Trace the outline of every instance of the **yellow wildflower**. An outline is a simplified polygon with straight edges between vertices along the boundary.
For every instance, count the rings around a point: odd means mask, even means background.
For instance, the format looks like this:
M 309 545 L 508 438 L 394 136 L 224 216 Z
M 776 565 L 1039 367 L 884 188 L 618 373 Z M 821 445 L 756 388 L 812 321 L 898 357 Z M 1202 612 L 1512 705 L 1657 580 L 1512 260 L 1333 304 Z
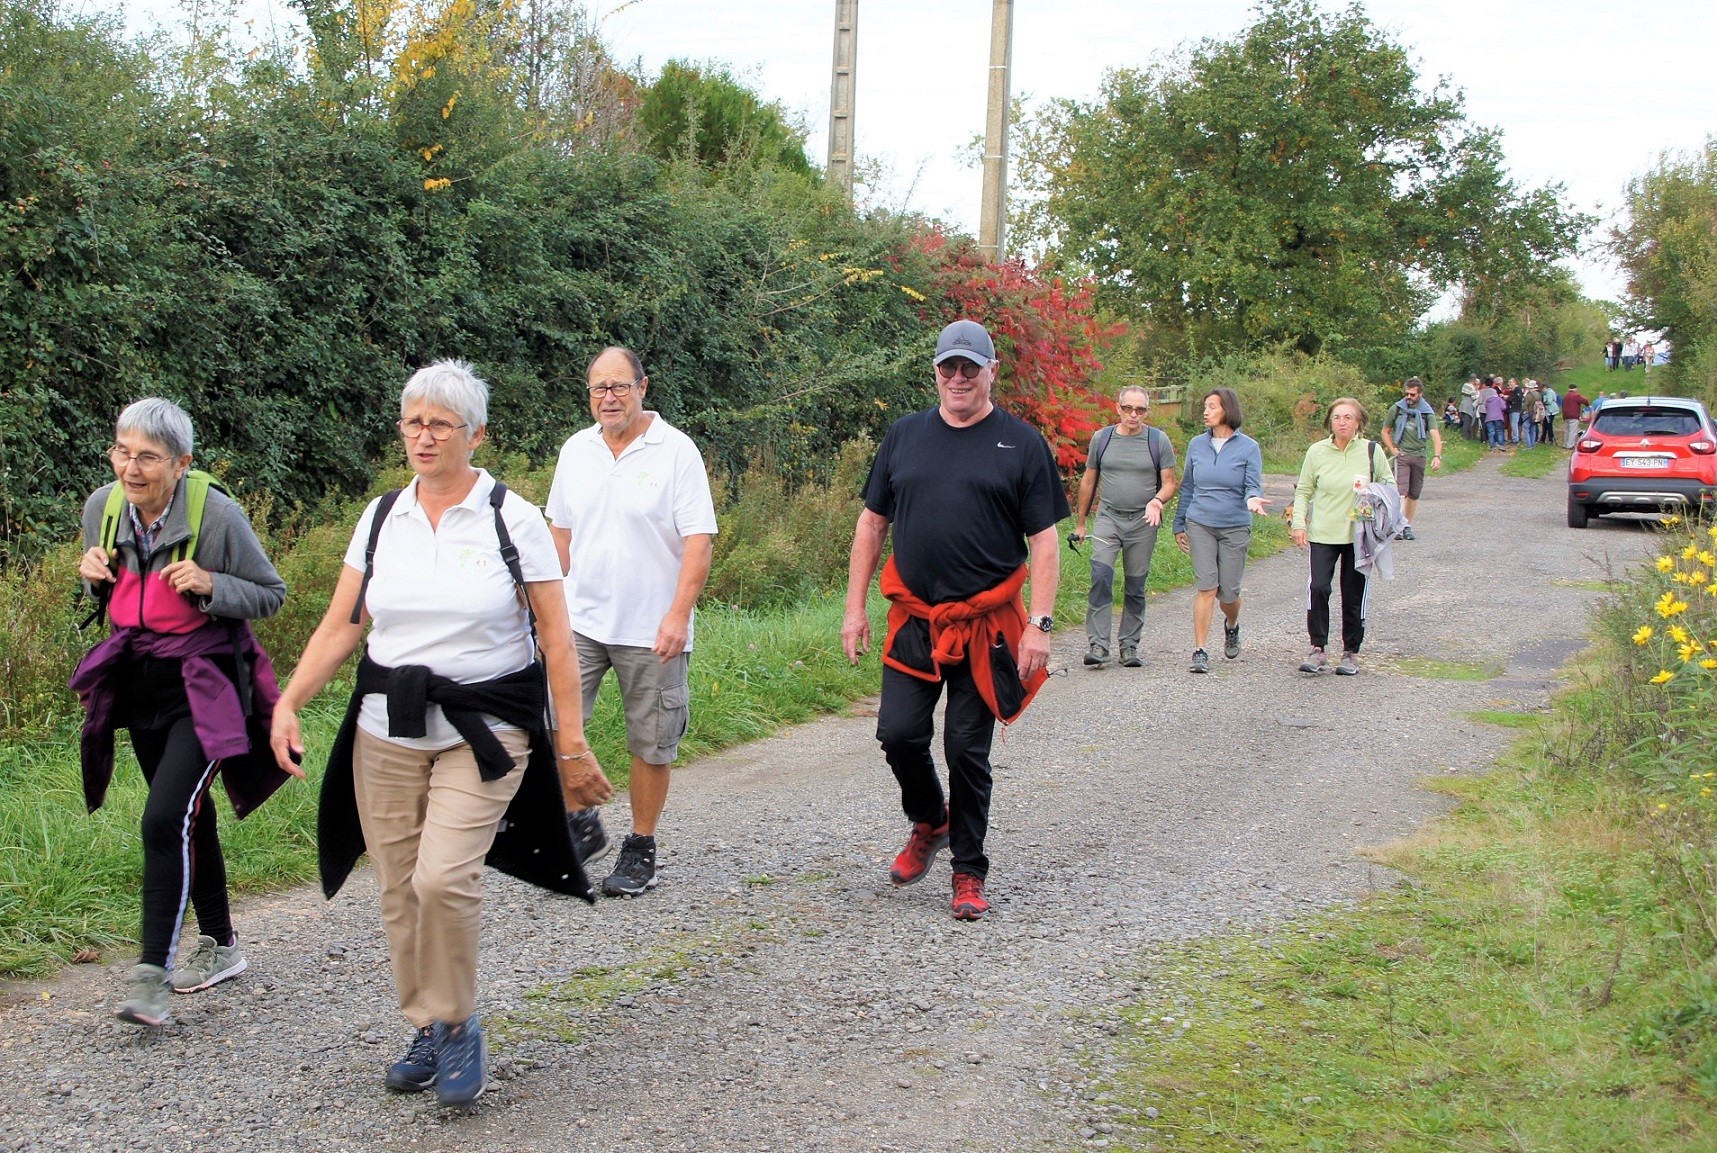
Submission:
M 1710 550 L 1702 550 L 1697 554 L 1697 558 L 1700 563 L 1708 567 L 1717 566 L 1717 553 L 1714 553 Z
M 1654 607 L 1659 616 L 1666 619 L 1685 612 L 1688 606 L 1686 602 L 1678 599 L 1673 592 L 1666 592 L 1659 598 Z
M 1686 630 L 1681 625 L 1674 625 L 1669 630 L 1669 635 L 1677 644 L 1686 644 L 1690 641 L 1690 636 Z
M 428 178 L 423 181 L 423 186 L 426 191 L 437 191 L 442 190 L 451 186 L 452 182 L 451 178 Z
M 1675 562 L 1673 558 L 1667 555 L 1658 557 L 1655 563 L 1659 572 L 1670 572 L 1675 566 Z
M 1682 523 L 1682 517 L 1678 516 L 1671 516 L 1664 519 L 1662 523 L 1666 526 L 1673 527 Z
M 1714 541 L 1717 541 L 1717 524 L 1707 529 L 1708 533 Z
M 1711 788 L 1707 787 L 1701 789 L 1700 794 L 1701 797 L 1706 798 L 1712 796 L 1713 791 Z
M 1661 670 L 1651 680 L 1651 684 L 1658 685 L 1666 683 L 1674 678 L 1674 673 L 1667 670 Z
M 1693 644 L 1683 644 L 1678 647 L 1678 654 L 1679 658 L 1683 664 L 1690 662 L 1700 649 Z
M 1706 585 L 1709 579 L 1707 573 L 1702 570 L 1697 570 L 1688 575 L 1688 583 L 1695 585 Z
M 1632 636 L 1633 643 L 1643 646 L 1651 639 L 1654 634 L 1654 629 L 1649 625 L 1643 625 Z
M 1708 670 L 1717 670 L 1717 659 L 1707 658 L 1699 662 L 1702 668 Z
M 1690 561 L 1696 559 L 1698 551 L 1697 546 L 1690 544 L 1681 551 L 1681 558 Z

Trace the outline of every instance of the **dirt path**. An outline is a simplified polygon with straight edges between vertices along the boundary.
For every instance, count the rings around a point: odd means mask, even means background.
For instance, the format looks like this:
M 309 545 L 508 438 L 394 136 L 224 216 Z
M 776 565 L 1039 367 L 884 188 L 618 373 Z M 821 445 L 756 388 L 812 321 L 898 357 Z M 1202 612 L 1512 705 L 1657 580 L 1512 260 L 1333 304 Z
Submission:
M 471 1117 L 382 1091 L 380 1071 L 406 1037 L 392 1004 L 373 891 L 366 875 L 330 906 L 303 890 L 240 910 L 252 972 L 207 994 L 177 1000 L 177 1022 L 149 1039 L 107 1016 L 123 966 L 72 970 L 49 984 L 14 988 L 0 1022 L 0 1053 L 13 1099 L 0 1123 L 0 1149 L 493 1150 L 1016 1150 L 1105 1144 L 1112 1120 L 1088 1086 L 1108 1068 L 1113 1012 L 1136 994 L 1141 945 L 1263 923 L 1359 896 L 1378 881 L 1354 850 L 1401 836 L 1440 811 L 1422 777 L 1483 769 L 1510 736 L 1465 714 L 1542 704 L 1557 667 L 1581 645 L 1593 582 L 1643 556 L 1650 538 L 1634 524 L 1604 521 L 1581 533 L 1563 527 L 1563 481 L 1502 478 L 1492 459 L 1453 479 L 1432 478 L 1418 521 L 1421 540 L 1398 545 L 1399 580 L 1374 587 L 1363 676 L 1302 679 L 1305 559 L 1292 550 L 1247 572 L 1243 656 L 1202 677 L 1188 675 L 1190 591 L 1152 600 L 1139 670 L 1083 670 L 1080 629 L 1057 636 L 1057 659 L 1068 667 L 998 747 L 989 921 L 964 926 L 949 919 L 946 855 L 918 887 L 893 891 L 885 870 L 906 829 L 867 715 L 828 719 L 696 764 L 679 773 L 663 837 L 664 884 L 647 898 L 586 909 L 495 878 L 486 918 L 484 1012 L 497 1036 L 494 1085 Z M 1491 666 L 1498 675 L 1479 682 L 1407 675 L 1408 657 Z

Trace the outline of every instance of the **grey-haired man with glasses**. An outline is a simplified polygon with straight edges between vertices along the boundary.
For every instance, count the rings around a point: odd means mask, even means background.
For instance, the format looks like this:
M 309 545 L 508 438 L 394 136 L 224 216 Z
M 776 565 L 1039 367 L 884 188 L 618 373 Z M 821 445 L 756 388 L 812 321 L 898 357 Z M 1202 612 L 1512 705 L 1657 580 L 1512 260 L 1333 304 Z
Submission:
M 691 439 L 644 406 L 649 381 L 635 352 L 612 346 L 595 355 L 586 372 L 590 410 L 596 424 L 574 434 L 562 448 L 547 504 L 551 533 L 561 554 L 570 619 L 578 650 L 585 716 L 589 718 L 603 676 L 612 667 L 620 687 L 632 760 L 629 790 L 633 827 L 602 890 L 606 896 L 636 896 L 657 885 L 655 832 L 667 799 L 670 771 L 689 720 L 689 660 L 693 642 L 693 608 L 708 578 L 716 521 L 704 461 Z M 576 844 L 585 862 L 598 858 L 609 842 L 595 809 L 569 815 Z

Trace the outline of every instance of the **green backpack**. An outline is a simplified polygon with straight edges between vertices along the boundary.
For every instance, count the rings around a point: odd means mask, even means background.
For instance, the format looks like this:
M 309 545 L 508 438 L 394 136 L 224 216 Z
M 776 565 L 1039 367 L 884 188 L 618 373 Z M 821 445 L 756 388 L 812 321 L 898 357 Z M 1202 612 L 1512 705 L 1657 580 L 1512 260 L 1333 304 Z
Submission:
M 209 492 L 212 487 L 229 496 L 228 490 L 215 477 L 203 470 L 189 469 L 185 475 L 186 506 L 190 535 L 173 550 L 172 563 L 195 557 Z M 104 509 L 99 544 L 110 557 L 117 543 L 120 521 L 126 514 L 126 499 L 123 485 L 116 482 L 110 490 Z M 97 605 L 79 626 L 80 630 L 104 619 L 113 586 L 104 583 L 96 593 Z

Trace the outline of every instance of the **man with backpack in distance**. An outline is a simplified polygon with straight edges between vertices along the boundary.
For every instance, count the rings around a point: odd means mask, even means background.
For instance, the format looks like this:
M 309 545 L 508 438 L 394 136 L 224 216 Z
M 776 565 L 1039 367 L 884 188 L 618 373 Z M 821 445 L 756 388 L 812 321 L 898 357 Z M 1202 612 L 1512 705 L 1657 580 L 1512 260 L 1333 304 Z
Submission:
M 1175 451 L 1166 433 L 1145 422 L 1149 412 L 1149 394 L 1142 386 L 1127 386 L 1116 396 L 1119 424 L 1105 427 L 1093 436 L 1076 502 L 1073 544 L 1087 539 L 1086 524 L 1094 503 L 1098 511 L 1092 533 L 1091 580 L 1086 621 L 1088 648 L 1083 664 L 1097 668 L 1109 661 L 1115 563 L 1119 557 L 1123 571 L 1123 607 L 1118 639 L 1121 666 L 1135 668 L 1143 665 L 1137 654 L 1146 604 L 1146 586 L 1152 555 L 1167 502 L 1173 498 L 1177 487 Z
M 1405 396 L 1390 408 L 1382 424 L 1381 434 L 1384 448 L 1394 456 L 1396 485 L 1402 497 L 1403 523 L 1399 539 L 1416 540 L 1412 520 L 1423 486 L 1427 462 L 1425 450 L 1428 439 L 1435 450 L 1429 461 L 1432 470 L 1440 469 L 1442 460 L 1442 437 L 1432 406 L 1423 398 L 1423 385 L 1419 378 L 1410 376 L 1404 385 Z
M 550 530 L 560 553 L 571 625 L 578 651 L 585 717 L 590 715 L 605 671 L 613 667 L 621 692 L 631 764 L 629 789 L 633 832 L 624 840 L 614 870 L 601 884 L 604 895 L 637 896 L 656 886 L 656 829 L 667 799 L 671 767 L 689 722 L 689 662 L 693 641 L 693 609 L 708 577 L 717 525 L 704 462 L 692 440 L 643 405 L 649 381 L 635 352 L 612 346 L 597 354 L 586 370 L 589 404 L 595 424 L 574 434 L 562 448 L 547 503 Z M 581 859 L 598 857 L 608 842 L 596 809 L 568 815 Z

